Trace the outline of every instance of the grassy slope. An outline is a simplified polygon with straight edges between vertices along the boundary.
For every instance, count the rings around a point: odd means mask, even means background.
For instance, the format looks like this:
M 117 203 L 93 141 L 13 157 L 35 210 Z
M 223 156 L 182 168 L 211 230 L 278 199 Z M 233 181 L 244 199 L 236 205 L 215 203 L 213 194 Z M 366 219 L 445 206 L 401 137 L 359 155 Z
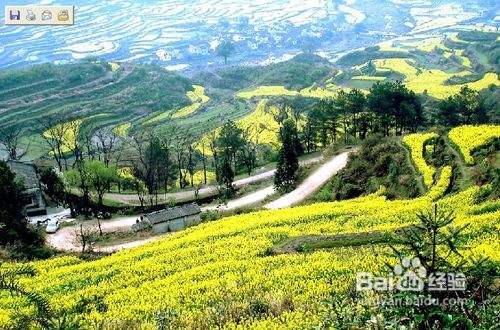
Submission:
M 326 60 L 318 56 L 309 54 L 301 54 L 289 61 L 258 67 L 232 67 L 216 72 L 200 74 L 193 79 L 203 82 L 202 84 L 213 88 L 230 90 L 235 91 L 258 86 L 283 86 L 287 89 L 299 90 L 310 86 L 320 81 L 328 76 L 333 68 L 332 64 Z
M 97 126 L 113 126 L 134 121 L 156 111 L 180 108 L 191 103 L 186 93 L 192 90 L 191 82 L 187 79 L 154 66 L 125 64 L 118 67 L 102 62 L 82 62 L 68 65 L 42 65 L 23 70 L 0 72 L 0 85 L 7 88 L 0 92 L 0 106 L 3 110 L 0 120 L 0 127 L 8 125 L 17 125 L 25 128 L 28 135 L 41 133 L 40 122 L 48 115 L 57 115 L 67 121 L 106 114 L 106 118 L 101 117 Z

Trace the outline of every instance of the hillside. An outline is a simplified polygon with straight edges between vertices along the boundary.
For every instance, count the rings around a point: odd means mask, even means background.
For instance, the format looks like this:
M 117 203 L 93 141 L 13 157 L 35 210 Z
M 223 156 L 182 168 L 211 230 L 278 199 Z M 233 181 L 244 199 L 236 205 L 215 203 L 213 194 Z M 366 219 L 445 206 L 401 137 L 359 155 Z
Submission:
M 99 121 L 94 123 L 94 128 L 136 121 L 160 111 L 174 112 L 181 107 L 189 105 L 191 100 L 185 94 L 193 89 L 191 82 L 187 79 L 153 66 L 129 64 L 120 65 L 97 61 L 85 61 L 80 63 L 61 65 L 45 64 L 22 70 L 9 70 L 0 72 L 0 128 L 14 125 L 24 129 L 27 135 L 42 133 L 43 121 L 52 116 L 58 122 L 99 116 Z M 87 119 L 84 124 L 90 124 Z
M 341 327 L 343 318 L 349 318 L 351 325 L 363 326 L 371 314 L 363 306 L 364 297 L 357 300 L 352 298 L 355 274 L 360 271 L 382 272 L 385 261 L 394 261 L 385 254 L 390 251 L 384 240 L 372 244 L 375 233 L 392 233 L 400 228 L 417 222 L 416 213 L 432 210 L 435 201 L 440 209 L 453 211 L 456 218 L 453 225 L 459 227 L 467 225 L 464 234 L 469 248 L 461 252 L 468 256 L 490 257 L 493 262 L 500 262 L 498 232 L 500 213 L 498 201 L 485 199 L 492 185 L 473 186 L 457 193 L 447 194 L 452 174 L 450 167 L 443 167 L 430 183 L 429 191 L 423 196 L 406 200 L 387 200 L 382 190 L 374 194 L 350 200 L 317 204 L 276 211 L 264 211 L 226 218 L 189 229 L 143 247 L 121 252 L 95 261 L 83 261 L 75 257 L 64 257 L 32 263 L 39 275 L 21 280 L 24 286 L 47 297 L 55 308 L 68 311 L 70 316 L 74 316 L 84 298 L 96 304 L 79 314 L 86 326 L 99 325 L 115 328 L 125 328 L 141 324 L 141 328 L 155 328 L 160 315 L 167 324 L 175 328 L 267 328 L 271 326 L 280 328 Z M 0 302 L 0 327 L 8 327 L 13 321 L 13 313 L 31 313 L 27 302 L 2 292 Z M 487 129 L 490 134 L 478 138 L 473 134 L 468 134 L 458 140 L 453 132 L 450 137 L 462 151 L 474 149 L 498 137 L 498 125 Z M 416 156 L 423 152 L 423 138 L 418 142 L 408 142 Z M 316 244 L 306 245 L 311 237 L 315 237 Z M 334 243 L 321 244 L 321 237 Z M 467 131 L 472 128 L 463 127 L 455 129 Z M 282 246 L 297 246 L 293 250 Z M 351 242 L 348 237 L 357 237 Z
M 349 53 L 339 59 L 336 63 L 344 69 L 343 73 L 337 77 L 333 81 L 347 87 L 360 88 L 365 88 L 380 80 L 401 80 L 411 89 L 417 93 L 422 93 L 438 99 L 442 99 L 451 95 L 461 88 L 465 84 L 474 89 L 480 90 L 492 85 L 500 85 L 498 77 L 500 45 L 497 38 L 498 33 L 460 31 L 429 38 L 403 38 L 381 43 L 376 46 Z
M 214 88 L 234 90 L 233 91 L 245 89 L 253 86 L 268 85 L 282 85 L 290 89 L 302 89 L 310 86 L 317 82 L 322 80 L 330 74 L 333 68 L 332 64 L 324 58 L 311 54 L 301 54 L 288 61 L 284 62 L 276 63 L 265 66 L 245 67 L 233 67 L 219 70 L 215 72 L 202 73 L 194 78 L 207 84 Z
M 190 79 L 167 71 L 157 66 L 87 60 L 73 64 L 56 65 L 46 64 L 20 70 L 8 70 L 0 72 L 0 128 L 14 125 L 21 128 L 26 141 L 31 145 L 30 156 L 34 158 L 42 156 L 46 151 L 41 138 L 43 122 L 49 117 L 59 122 L 84 119 L 82 129 L 92 132 L 103 127 L 110 127 L 125 137 L 128 132 L 140 131 L 145 127 L 161 130 L 172 124 L 201 136 L 215 129 L 228 119 L 245 121 L 256 115 L 257 101 L 300 97 L 316 101 L 335 97 L 340 90 L 359 89 L 366 93 L 376 82 L 401 81 L 411 90 L 421 95 L 423 102 L 443 99 L 456 93 L 465 85 L 477 91 L 493 86 L 488 92 L 493 103 L 500 83 L 498 76 L 498 56 L 500 49 L 496 33 L 461 31 L 448 33 L 441 37 L 426 38 L 416 37 L 380 43 L 379 45 L 348 53 L 333 63 L 317 55 L 306 53 L 287 61 L 261 66 L 233 66 L 197 73 Z

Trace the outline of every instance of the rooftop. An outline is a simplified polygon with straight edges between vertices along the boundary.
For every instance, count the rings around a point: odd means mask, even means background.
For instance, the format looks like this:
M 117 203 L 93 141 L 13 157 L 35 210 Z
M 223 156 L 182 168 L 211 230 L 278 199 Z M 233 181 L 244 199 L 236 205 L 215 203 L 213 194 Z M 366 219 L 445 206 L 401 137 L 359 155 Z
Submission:
M 191 203 L 193 204 L 188 204 L 174 207 L 162 210 L 147 214 L 146 217 L 152 225 L 172 220 L 194 215 L 201 213 L 201 208 L 195 203 Z
M 34 165 L 31 163 L 12 160 L 7 160 L 7 164 L 11 170 L 11 171 L 15 173 L 17 177 L 22 179 L 26 190 L 39 189 L 39 182 L 37 174 Z

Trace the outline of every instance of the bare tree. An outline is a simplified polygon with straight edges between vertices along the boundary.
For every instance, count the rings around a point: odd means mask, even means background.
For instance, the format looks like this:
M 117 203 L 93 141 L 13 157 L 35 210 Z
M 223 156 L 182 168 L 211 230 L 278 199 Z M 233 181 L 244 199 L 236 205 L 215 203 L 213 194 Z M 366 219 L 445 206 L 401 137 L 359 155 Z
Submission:
M 172 179 L 175 179 L 175 165 L 172 159 L 172 137 L 169 133 L 160 137 L 161 149 L 161 161 L 162 167 L 160 170 L 160 177 L 162 178 L 165 192 L 167 191 Z
M 94 227 L 89 226 L 85 227 L 81 223 L 79 229 L 75 229 L 72 234 L 73 241 L 75 245 L 82 247 L 81 253 L 89 252 L 93 252 L 95 246 L 98 241 L 99 237 L 98 230 Z
M 95 136 L 95 143 L 97 147 L 99 158 L 107 167 L 110 163 L 114 156 L 118 142 L 118 137 L 113 133 L 111 129 L 107 128 L 103 128 L 96 131 Z
M 72 153 L 73 153 L 75 161 L 73 167 L 78 175 L 78 180 L 77 185 L 80 189 L 83 195 L 82 197 L 84 213 L 86 217 L 90 217 L 91 213 L 89 210 L 91 203 L 89 182 L 89 178 L 90 174 L 88 170 L 85 165 L 85 161 L 84 148 L 80 141 L 76 141 L 73 147 Z
M 95 160 L 97 151 L 93 141 L 93 134 L 91 130 L 87 130 L 84 132 L 80 133 L 79 139 L 81 145 L 80 145 L 82 152 L 85 150 L 87 155 L 88 159 Z
M 201 140 L 199 145 L 201 146 L 201 155 L 203 171 L 204 181 L 204 185 L 207 185 L 207 163 L 206 146 L 205 141 Z
M 27 154 L 29 147 L 29 143 L 26 145 L 21 142 L 22 135 L 23 131 L 21 127 L 13 125 L 9 126 L 0 128 L 0 143 L 7 152 L 9 159 L 15 160 L 19 160 L 23 158 Z
M 131 166 L 134 170 L 134 176 L 142 181 L 147 189 L 149 197 L 150 204 L 154 206 L 154 200 L 158 201 L 157 193 L 159 180 L 159 174 L 158 170 L 161 165 L 159 155 L 157 154 L 159 145 L 156 142 L 156 138 L 151 132 L 142 132 L 131 136 L 131 143 L 133 150 L 133 154 L 130 161 L 131 162 Z M 141 188 L 139 184 L 135 188 Z M 138 195 L 140 195 L 140 191 L 138 190 Z
M 185 135 L 177 135 L 173 150 L 177 164 L 178 175 L 179 185 L 180 188 L 184 188 L 186 185 L 186 179 L 188 172 L 184 170 L 189 163 L 189 158 L 188 147 L 190 144 L 190 138 Z
M 248 175 L 250 175 L 257 165 L 257 152 L 258 146 L 259 136 L 262 131 L 262 128 L 259 128 L 254 137 L 252 136 L 251 129 L 247 129 L 243 131 L 242 136 L 245 142 L 242 147 L 240 152 L 241 154 L 241 161 L 245 168 Z
M 77 137 L 80 123 L 74 121 L 64 122 L 60 116 L 49 116 L 42 123 L 43 132 L 42 137 L 46 142 L 50 149 L 51 153 L 55 160 L 58 166 L 60 171 L 68 169 L 67 158 L 67 154 L 74 151 L 75 146 L 72 141 L 68 141 L 68 136 L 73 136 Z
M 217 141 L 217 136 L 215 131 L 210 132 L 210 148 L 212 153 L 213 159 L 213 164 L 215 169 L 216 179 L 217 183 L 219 180 L 219 165 Z
M 193 178 L 195 173 L 196 167 L 196 160 L 194 156 L 195 149 L 194 149 L 192 140 L 190 142 L 187 147 L 187 156 L 188 154 L 187 160 L 188 158 L 187 166 L 187 170 L 190 176 L 190 183 L 191 187 L 194 187 L 194 180 Z

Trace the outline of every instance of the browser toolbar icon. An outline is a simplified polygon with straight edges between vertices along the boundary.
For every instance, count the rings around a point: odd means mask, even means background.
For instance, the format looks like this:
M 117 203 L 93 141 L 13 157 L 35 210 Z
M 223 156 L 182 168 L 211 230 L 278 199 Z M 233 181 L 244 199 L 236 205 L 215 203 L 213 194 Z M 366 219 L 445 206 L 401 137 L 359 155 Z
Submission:
M 29 21 L 34 21 L 36 20 L 36 16 L 32 10 L 27 10 L 26 19 Z
M 6 25 L 74 25 L 74 6 L 62 5 L 4 5 L 5 14 L 4 19 Z
M 52 12 L 48 10 L 44 10 L 46 11 L 43 11 L 41 16 L 43 21 L 51 20 L 52 18 Z
M 9 14 L 10 20 L 17 20 L 17 21 L 21 19 L 21 14 L 19 10 L 10 10 L 10 16 Z

